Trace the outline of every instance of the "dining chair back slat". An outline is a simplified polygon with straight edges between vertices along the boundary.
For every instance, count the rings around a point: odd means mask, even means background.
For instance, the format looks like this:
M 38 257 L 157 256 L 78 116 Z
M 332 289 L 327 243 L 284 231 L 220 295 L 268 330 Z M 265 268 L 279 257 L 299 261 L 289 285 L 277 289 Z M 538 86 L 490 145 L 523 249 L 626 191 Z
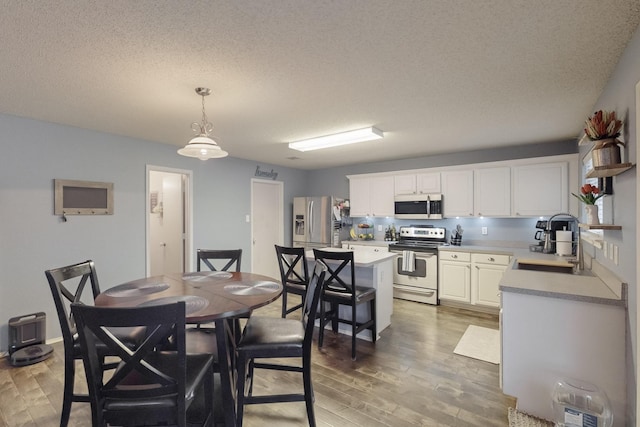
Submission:
M 286 247 L 275 245 L 276 253 L 283 287 L 282 300 L 282 311 L 281 316 L 284 318 L 289 314 L 302 308 L 302 301 L 306 293 L 309 280 L 309 271 L 304 248 L 300 247 Z M 288 294 L 292 293 L 300 297 L 301 303 L 288 308 Z
M 224 250 L 197 249 L 197 271 L 200 272 L 203 264 L 211 271 L 228 271 L 235 265 L 235 272 L 241 272 L 241 265 L 242 249 Z M 220 261 L 217 263 L 213 261 Z

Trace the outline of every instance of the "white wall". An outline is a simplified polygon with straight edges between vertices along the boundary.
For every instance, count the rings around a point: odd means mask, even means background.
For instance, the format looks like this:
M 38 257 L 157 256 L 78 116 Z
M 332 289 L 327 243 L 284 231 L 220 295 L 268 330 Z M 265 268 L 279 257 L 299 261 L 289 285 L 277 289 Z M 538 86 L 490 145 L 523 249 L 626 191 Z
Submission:
M 622 231 L 604 231 L 604 241 L 611 242 L 619 247 L 619 266 L 604 257 L 602 251 L 596 251 L 596 258 L 629 284 L 629 298 L 627 326 L 627 363 L 628 377 L 627 392 L 628 409 L 627 426 L 636 425 L 637 416 L 635 403 L 640 396 L 638 389 L 638 299 L 636 266 L 638 241 L 636 237 L 639 219 L 636 207 L 637 181 L 637 167 L 613 178 L 613 215 L 614 223 L 622 226 Z M 620 60 L 609 81 L 592 110 L 615 110 L 625 123 L 621 138 L 627 145 L 625 152 L 627 161 L 635 162 L 637 157 L 637 147 L 638 129 L 635 93 L 636 84 L 640 81 L 640 27 L 629 42 Z M 580 151 L 583 156 L 590 147 L 585 145 Z
M 146 164 L 193 171 L 194 247 L 220 248 L 231 247 L 243 249 L 243 265 L 246 271 L 251 264 L 250 224 L 245 222 L 245 215 L 250 214 L 250 181 L 254 176 L 257 167 L 278 172 L 277 179 L 284 182 L 285 196 L 285 224 L 291 224 L 291 200 L 294 195 L 305 194 L 308 172 L 232 158 L 203 161 L 176 155 L 176 147 L 0 114 L 0 288 L 0 351 L 6 351 L 8 344 L 7 322 L 11 317 L 42 311 L 47 313 L 47 337 L 60 337 L 58 322 L 44 270 L 91 259 L 95 261 L 102 289 L 145 275 L 145 248 Z M 53 214 L 53 182 L 54 178 L 114 182 L 114 215 L 96 216 L 69 216 L 66 223 Z M 291 241 L 291 227 L 285 227 L 285 241 Z

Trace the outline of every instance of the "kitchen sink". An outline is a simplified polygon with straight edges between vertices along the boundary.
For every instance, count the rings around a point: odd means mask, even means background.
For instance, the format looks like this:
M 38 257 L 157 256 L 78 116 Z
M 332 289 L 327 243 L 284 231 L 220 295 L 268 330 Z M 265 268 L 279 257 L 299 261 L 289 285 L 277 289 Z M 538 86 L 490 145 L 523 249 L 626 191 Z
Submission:
M 567 261 L 559 261 L 555 262 L 551 261 L 544 261 L 524 260 L 519 260 L 514 264 L 513 269 L 545 272 L 576 275 L 583 276 L 594 276 L 594 274 L 591 270 L 585 269 L 574 271 L 574 265 Z
M 516 268 L 520 270 L 527 270 L 548 272 L 569 274 L 573 274 L 573 266 L 568 266 L 546 265 L 535 264 L 523 263 L 517 263 Z

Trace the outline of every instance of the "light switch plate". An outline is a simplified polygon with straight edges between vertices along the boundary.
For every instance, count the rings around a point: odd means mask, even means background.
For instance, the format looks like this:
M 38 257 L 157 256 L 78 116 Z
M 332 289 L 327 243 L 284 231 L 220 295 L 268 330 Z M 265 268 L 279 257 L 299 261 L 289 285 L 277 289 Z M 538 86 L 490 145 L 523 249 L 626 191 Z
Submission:
M 608 257 L 608 242 L 603 242 L 602 248 L 603 252 L 603 255 L 605 259 Z
M 618 251 L 618 247 L 617 245 L 613 245 L 613 260 L 615 265 L 617 265 L 619 264 Z

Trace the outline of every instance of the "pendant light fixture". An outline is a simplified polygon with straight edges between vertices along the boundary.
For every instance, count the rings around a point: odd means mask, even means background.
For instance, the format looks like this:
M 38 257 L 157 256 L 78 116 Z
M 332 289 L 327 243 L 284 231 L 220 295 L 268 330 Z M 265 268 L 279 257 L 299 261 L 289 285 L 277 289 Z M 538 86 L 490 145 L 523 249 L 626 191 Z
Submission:
M 197 134 L 189 142 L 186 146 L 176 151 L 181 155 L 191 157 L 196 157 L 202 160 L 206 160 L 212 158 L 220 158 L 225 157 L 229 154 L 218 146 L 218 144 L 209 136 L 213 129 L 213 125 L 208 120 L 205 111 L 205 102 L 204 97 L 210 95 L 212 91 L 208 88 L 198 87 L 194 91 L 202 97 L 202 119 L 201 123 L 196 122 L 192 123 L 191 128 Z

